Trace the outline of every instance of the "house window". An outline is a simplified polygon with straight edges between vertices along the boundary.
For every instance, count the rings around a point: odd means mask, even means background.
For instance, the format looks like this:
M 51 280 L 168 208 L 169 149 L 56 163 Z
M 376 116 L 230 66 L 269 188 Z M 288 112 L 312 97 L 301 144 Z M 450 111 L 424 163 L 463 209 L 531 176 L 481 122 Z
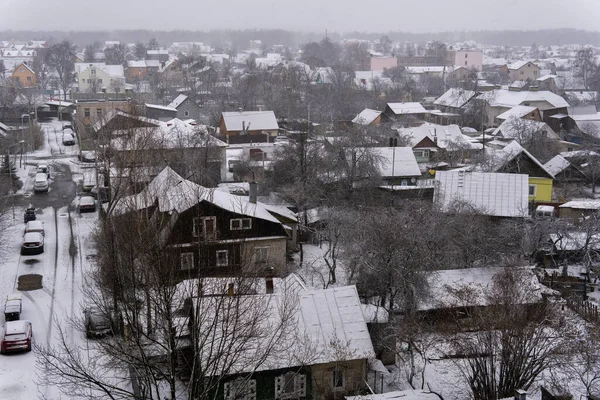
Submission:
M 336 367 L 332 372 L 332 386 L 334 390 L 339 390 L 343 389 L 345 385 L 344 376 L 344 371 L 340 368 Z
M 468 61 L 465 61 L 465 66 L 469 65 L 468 64 Z
M 181 253 L 180 258 L 180 264 L 181 270 L 190 270 L 194 269 L 194 253 L 192 252 L 184 252 L 186 253 Z
M 306 376 L 303 374 L 297 374 L 291 372 L 281 375 L 275 378 L 275 399 L 289 399 L 301 397 L 306 397 Z
M 465 58 L 468 58 L 468 54 L 465 54 Z
M 244 380 L 246 379 L 235 379 L 235 380 L 224 383 L 224 396 L 225 400 L 256 400 L 256 380 L 254 379 Z
M 185 110 L 187 111 L 184 111 L 184 117 L 189 117 L 189 111 Z
M 537 185 L 533 184 L 530 184 L 529 187 L 529 196 L 531 196 L 535 197 L 536 195 L 537 189 Z
M 102 109 L 96 109 L 96 114 L 98 118 L 101 118 L 102 116 Z
M 24 73 L 25 71 L 24 67 L 23 69 L 22 67 L 19 71 L 20 73 Z
M 99 84 L 102 84 L 102 79 L 99 79 L 97 80 Z
M 228 261 L 228 251 L 226 250 L 217 250 L 216 253 L 216 265 L 219 266 L 228 266 L 229 262 Z
M 85 108 L 84 111 L 84 116 L 86 117 L 90 117 L 90 110 L 89 108 Z
M 28 82 L 32 82 L 30 81 L 32 80 L 30 76 L 27 76 L 26 79 Z
M 254 248 L 254 258 L 256 263 L 266 263 L 268 260 L 268 247 L 256 247 L 258 248 Z
M 520 74 L 523 75 L 524 75 L 524 71 L 520 71 Z
M 193 236 L 196 237 L 214 238 L 216 235 L 216 217 L 213 216 L 209 217 L 201 217 L 193 219 Z
M 252 225 L 252 219 L 250 218 L 240 218 L 236 219 L 231 219 L 230 222 L 230 229 L 233 230 L 242 230 L 251 229 Z

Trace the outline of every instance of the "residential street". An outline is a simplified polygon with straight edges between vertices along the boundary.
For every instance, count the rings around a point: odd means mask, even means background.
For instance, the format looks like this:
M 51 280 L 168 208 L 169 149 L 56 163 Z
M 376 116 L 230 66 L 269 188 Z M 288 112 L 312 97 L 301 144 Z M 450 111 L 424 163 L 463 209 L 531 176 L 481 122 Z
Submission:
M 3 304 L 6 296 L 16 291 L 22 292 L 23 298 L 22 319 L 31 321 L 35 345 L 46 346 L 56 343 L 58 327 L 64 328 L 74 346 L 86 346 L 85 335 L 74 329 L 73 322 L 80 320 L 82 304 L 81 289 L 85 273 L 89 266 L 87 259 L 93 257 L 89 237 L 96 223 L 96 213 L 79 215 L 74 204 L 76 196 L 76 181 L 81 179 L 81 168 L 76 162 L 77 146 L 64 147 L 61 141 L 61 124 L 55 120 L 48 123 L 41 123 L 46 135 L 46 148 L 25 157 L 26 161 L 19 169 L 19 163 L 14 163 L 24 184 L 14 197 L 14 221 L 10 212 L 6 215 L 6 226 L 2 226 L 1 255 L 4 262 L 0 264 L 0 298 Z M 21 399 L 34 399 L 41 393 L 52 398 L 60 398 L 57 389 L 39 386 L 36 382 L 36 373 L 44 373 L 36 369 L 36 356 L 33 352 L 2 356 L 0 363 L 0 374 L 5 378 L 0 383 L 0 398 Z M 20 256 L 20 249 L 24 226 L 23 213 L 28 206 L 36 207 L 37 219 L 44 223 L 45 235 L 45 248 L 43 254 L 32 256 Z M 48 193 L 33 193 L 33 183 L 37 166 L 41 162 L 47 163 L 51 169 L 50 189 Z M 41 276 L 41 286 L 37 283 L 35 274 Z

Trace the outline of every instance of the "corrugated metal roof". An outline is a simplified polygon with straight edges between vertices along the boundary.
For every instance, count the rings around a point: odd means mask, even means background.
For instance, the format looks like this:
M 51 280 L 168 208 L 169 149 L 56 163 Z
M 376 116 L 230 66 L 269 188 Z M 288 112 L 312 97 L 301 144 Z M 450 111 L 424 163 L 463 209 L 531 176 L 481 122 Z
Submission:
M 567 160 L 560 155 L 557 155 L 543 165 L 545 166 L 544 167 L 551 173 L 556 176 L 558 174 L 563 171 L 571 165 Z
M 423 114 L 428 113 L 421 104 L 417 102 L 406 102 L 404 103 L 387 103 L 387 105 L 396 115 L 415 114 Z
M 259 130 L 275 130 L 279 129 L 275 115 L 273 111 L 240 111 L 236 112 L 223 112 L 222 114 L 227 131 L 242 131 L 243 129 L 242 123 L 244 123 L 246 128 L 252 131 Z
M 449 211 L 461 203 L 467 203 L 483 214 L 492 216 L 505 217 L 528 217 L 528 198 L 529 194 L 528 175 L 522 174 L 492 173 L 460 171 L 438 171 L 435 178 L 436 184 L 434 195 L 434 201 L 444 211 Z
M 380 116 L 382 112 L 380 111 L 375 110 L 367 108 L 366 108 L 357 115 L 352 121 L 354 123 L 362 125 L 368 125 L 372 123 L 376 118 Z

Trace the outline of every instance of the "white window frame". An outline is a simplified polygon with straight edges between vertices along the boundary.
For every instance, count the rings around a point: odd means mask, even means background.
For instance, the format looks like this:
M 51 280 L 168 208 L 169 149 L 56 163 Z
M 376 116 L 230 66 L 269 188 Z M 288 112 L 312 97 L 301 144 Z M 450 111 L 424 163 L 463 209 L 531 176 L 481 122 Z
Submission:
M 180 269 L 184 271 L 192 270 L 195 268 L 194 261 L 194 253 L 192 252 L 184 252 L 180 254 Z
M 228 382 L 224 383 L 224 400 L 256 400 L 256 379 L 250 379 L 248 380 L 239 378 Z
M 268 262 L 269 258 L 269 247 L 255 247 L 254 250 L 254 259 L 256 263 L 264 263 Z
M 528 187 L 528 196 L 536 197 L 537 193 L 537 185 L 535 184 L 529 184 Z M 531 193 L 531 189 L 533 188 L 533 193 Z
M 220 267 L 224 267 L 229 266 L 229 263 L 228 250 L 217 250 L 215 254 L 216 254 L 215 262 L 216 266 Z M 225 263 L 224 263 L 221 261 L 219 255 L 221 254 L 225 254 Z
M 230 219 L 230 230 L 247 230 L 252 228 L 252 218 L 232 218 L 234 219 Z M 244 224 L 246 221 L 248 225 L 244 226 Z
M 192 231 L 194 237 L 215 237 L 217 229 L 217 222 L 215 216 L 210 216 L 206 217 L 197 217 L 193 218 L 193 233 Z M 206 228 L 206 224 L 207 220 L 213 220 L 214 231 L 210 234 L 208 234 Z M 201 232 L 199 232 L 199 227 L 201 227 Z

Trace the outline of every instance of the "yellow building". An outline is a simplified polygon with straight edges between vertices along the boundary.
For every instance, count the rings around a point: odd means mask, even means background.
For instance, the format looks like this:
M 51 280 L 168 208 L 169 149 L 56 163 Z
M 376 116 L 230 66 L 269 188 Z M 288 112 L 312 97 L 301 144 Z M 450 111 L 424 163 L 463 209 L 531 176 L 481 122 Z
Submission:
M 16 66 L 13 71 L 11 75 L 12 79 L 19 85 L 22 87 L 34 87 L 37 83 L 37 78 L 35 72 L 25 63 L 21 63 Z
M 500 151 L 498 156 L 499 162 L 494 172 L 526 174 L 529 176 L 529 201 L 535 203 L 543 203 L 552 201 L 552 189 L 554 176 L 530 153 L 526 150 L 516 141 L 512 141 Z

